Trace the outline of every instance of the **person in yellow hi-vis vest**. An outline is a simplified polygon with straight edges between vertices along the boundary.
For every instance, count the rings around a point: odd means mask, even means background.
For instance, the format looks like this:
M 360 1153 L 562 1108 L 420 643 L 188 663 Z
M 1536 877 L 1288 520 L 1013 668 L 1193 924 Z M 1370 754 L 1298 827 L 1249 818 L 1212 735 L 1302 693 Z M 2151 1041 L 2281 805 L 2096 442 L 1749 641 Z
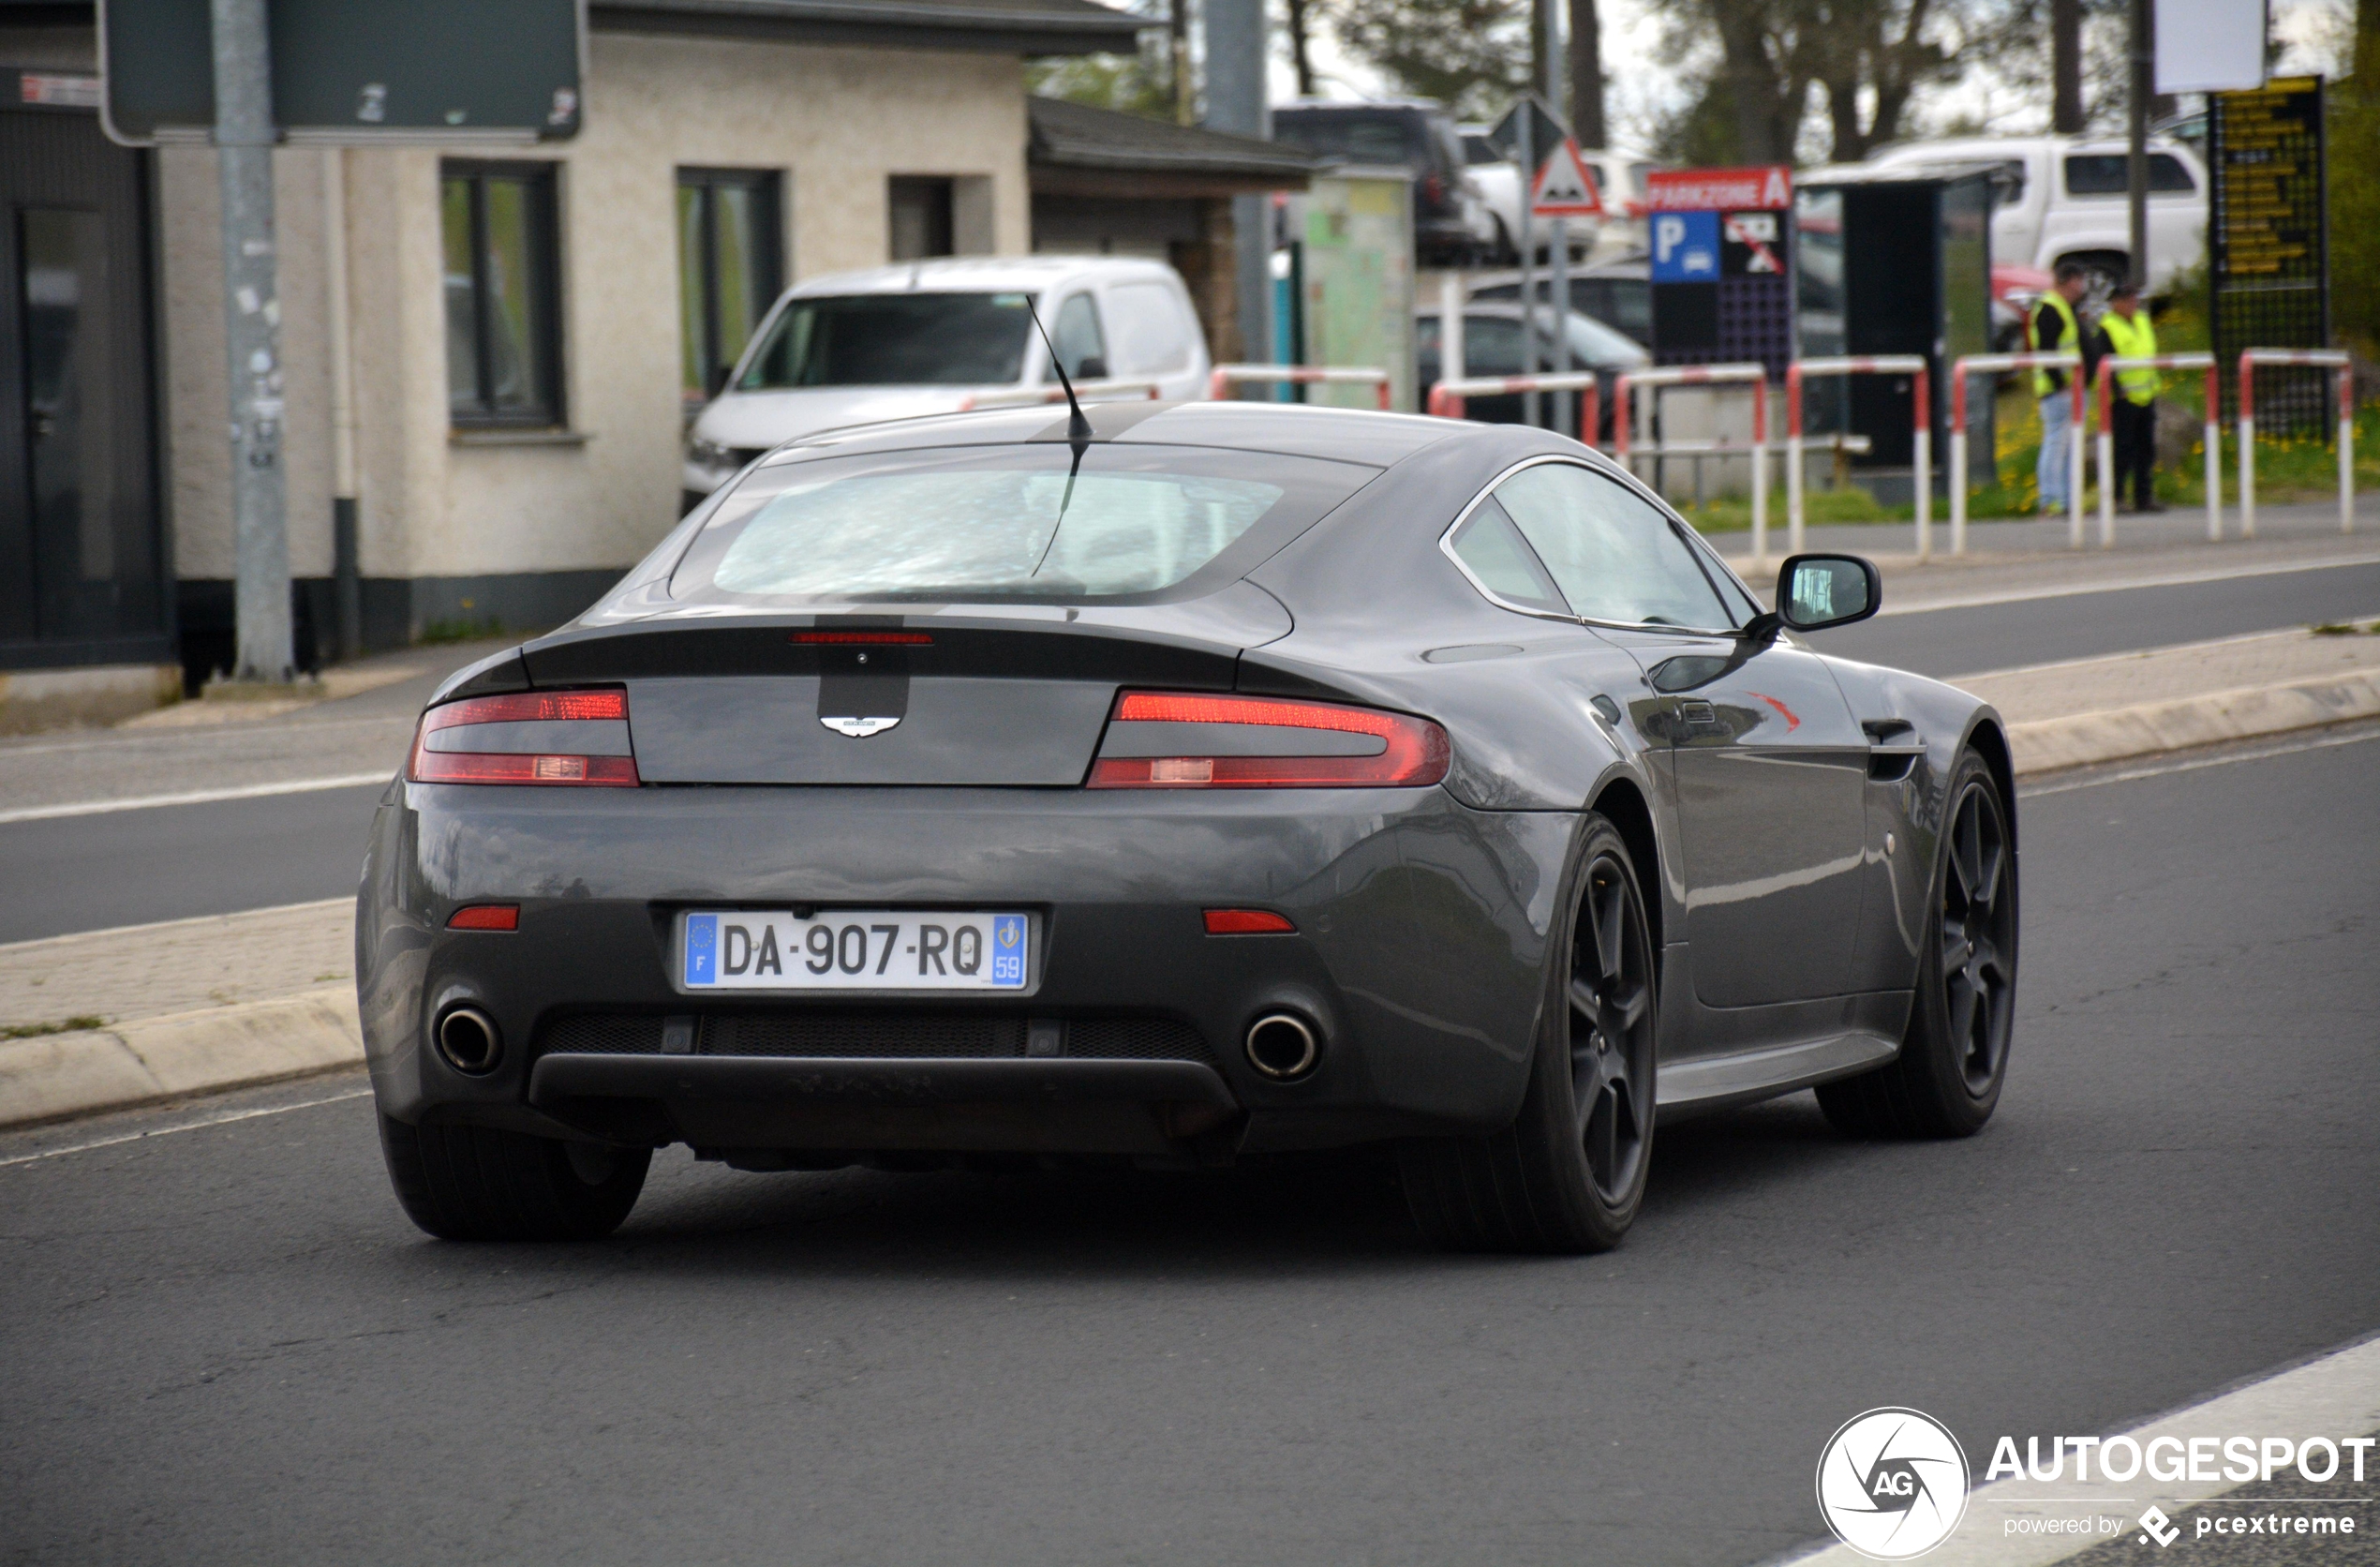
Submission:
M 2079 262 L 2065 260 L 2057 266 L 2052 288 L 2043 293 L 2027 321 L 2028 344 L 2036 351 L 2079 351 L 2083 361 L 2082 373 L 2087 388 L 2099 356 L 2100 335 L 2082 331 L 2073 308 L 2088 292 L 2091 272 Z M 2044 516 L 2066 513 L 2069 505 L 2071 401 L 2067 370 L 2049 368 L 2033 371 L 2033 391 L 2039 404 L 2043 435 L 2037 468 L 2039 500 Z
M 2129 484 L 2134 503 L 2127 509 L 2140 513 L 2163 512 L 2154 495 L 2156 414 L 2154 405 L 2162 379 L 2155 369 L 2128 368 L 2116 371 L 2110 408 L 2116 502 L 2121 505 Z M 2148 358 L 2157 354 L 2156 332 L 2148 313 L 2141 309 L 2137 287 L 2128 282 L 2118 285 L 2099 323 L 2108 352 L 2121 358 Z

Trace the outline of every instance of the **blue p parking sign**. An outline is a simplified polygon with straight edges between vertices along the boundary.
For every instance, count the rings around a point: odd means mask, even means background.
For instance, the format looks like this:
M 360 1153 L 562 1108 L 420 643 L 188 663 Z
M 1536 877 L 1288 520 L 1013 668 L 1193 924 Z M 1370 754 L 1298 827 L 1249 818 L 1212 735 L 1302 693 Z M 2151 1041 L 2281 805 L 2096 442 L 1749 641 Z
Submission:
M 1719 216 L 1715 212 L 1657 212 L 1650 216 L 1652 249 L 1650 277 L 1653 282 L 1717 282 L 1720 275 Z

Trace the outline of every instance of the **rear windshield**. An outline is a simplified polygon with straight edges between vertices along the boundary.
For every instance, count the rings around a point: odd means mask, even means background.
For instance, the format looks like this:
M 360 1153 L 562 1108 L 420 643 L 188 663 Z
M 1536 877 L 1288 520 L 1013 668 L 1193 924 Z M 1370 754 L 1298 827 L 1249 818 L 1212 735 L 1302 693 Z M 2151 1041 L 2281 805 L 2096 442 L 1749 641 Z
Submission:
M 1336 157 L 1361 164 L 1399 164 L 1427 160 L 1420 116 L 1398 112 L 1328 111 L 1319 112 L 1274 115 L 1273 137 L 1328 157 Z
M 1239 451 L 1106 444 L 1089 446 L 1077 471 L 1069 446 L 1056 442 L 793 461 L 755 469 L 722 503 L 674 573 L 671 591 L 677 600 L 717 602 L 1052 600 L 1113 600 L 1168 593 L 1206 573 L 1210 589 L 1246 572 L 1360 488 L 1378 471 L 1367 466 Z
M 1018 381 L 1032 325 L 1025 292 L 870 294 L 795 299 L 780 313 L 736 384 L 746 391 L 869 385 L 995 384 Z

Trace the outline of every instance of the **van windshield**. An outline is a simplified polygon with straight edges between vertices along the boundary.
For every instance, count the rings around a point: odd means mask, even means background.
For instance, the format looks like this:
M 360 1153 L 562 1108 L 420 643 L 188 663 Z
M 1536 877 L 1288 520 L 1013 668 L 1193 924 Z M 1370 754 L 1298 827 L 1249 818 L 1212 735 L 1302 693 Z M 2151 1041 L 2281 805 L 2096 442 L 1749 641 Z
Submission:
M 774 462 L 753 470 L 721 505 L 673 573 L 672 596 L 681 602 L 1014 599 L 1076 601 L 1167 592 L 1211 566 L 1233 577 L 1260 561 L 1369 481 L 1378 470 L 1366 466 L 1253 452 L 1099 443 L 1084 452 L 1078 469 L 1068 445 L 1055 442 Z
M 1023 292 L 971 293 L 931 292 L 795 298 L 778 316 L 736 384 L 744 391 L 878 385 L 1005 384 L 1019 381 L 1031 330 L 1029 295 Z

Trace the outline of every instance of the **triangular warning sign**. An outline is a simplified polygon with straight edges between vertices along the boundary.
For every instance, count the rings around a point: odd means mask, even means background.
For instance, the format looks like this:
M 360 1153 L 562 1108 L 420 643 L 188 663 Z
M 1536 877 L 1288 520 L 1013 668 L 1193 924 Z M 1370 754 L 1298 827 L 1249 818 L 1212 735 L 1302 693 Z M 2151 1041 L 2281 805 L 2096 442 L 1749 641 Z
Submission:
M 1601 216 L 1604 211 L 1592 173 L 1584 164 L 1575 139 L 1566 139 L 1540 171 L 1532 194 L 1531 210 L 1535 217 Z

